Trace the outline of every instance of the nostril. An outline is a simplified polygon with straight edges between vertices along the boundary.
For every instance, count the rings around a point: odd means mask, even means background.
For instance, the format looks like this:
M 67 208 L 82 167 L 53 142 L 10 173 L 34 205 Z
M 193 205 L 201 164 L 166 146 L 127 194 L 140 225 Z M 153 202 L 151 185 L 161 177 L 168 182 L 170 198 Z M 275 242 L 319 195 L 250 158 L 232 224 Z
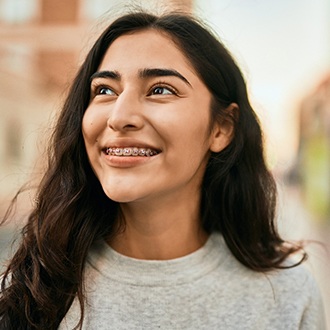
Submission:
M 135 128 L 135 126 L 131 124 L 127 124 L 129 125 L 125 125 L 124 128 Z

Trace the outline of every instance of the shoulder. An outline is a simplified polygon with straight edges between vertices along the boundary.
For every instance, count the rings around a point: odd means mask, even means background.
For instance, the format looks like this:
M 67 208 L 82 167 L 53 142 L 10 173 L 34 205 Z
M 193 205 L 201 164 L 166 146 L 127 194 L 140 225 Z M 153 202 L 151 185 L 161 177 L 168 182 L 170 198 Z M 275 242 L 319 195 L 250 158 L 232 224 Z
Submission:
M 276 297 L 279 304 L 285 307 L 288 313 L 293 313 L 299 311 L 302 313 L 300 329 L 325 329 L 325 316 L 323 303 L 320 290 L 314 277 L 310 270 L 304 265 L 300 265 L 295 267 L 286 269 L 279 270 L 273 273 L 270 279 L 274 286 L 277 297 Z
M 306 266 L 302 264 L 289 268 L 274 270 L 266 274 L 274 293 L 274 298 L 278 305 L 283 306 L 290 310 L 300 310 L 304 313 L 312 308 L 322 310 L 322 301 L 320 291 L 313 274 L 308 270 Z
M 289 258 L 283 263 L 282 268 L 261 272 L 254 271 L 245 266 L 236 259 L 229 249 L 221 235 L 217 234 L 216 237 L 217 247 L 221 252 L 223 262 L 218 270 L 221 271 L 222 276 L 227 276 L 229 281 L 244 283 L 245 287 L 258 287 L 271 288 L 274 295 L 280 295 L 289 296 L 293 294 L 304 295 L 305 299 L 309 299 L 313 296 L 319 294 L 319 290 L 313 275 L 305 265 L 306 264 L 301 264 L 294 266 L 296 263 L 293 258 Z
M 227 275 L 229 285 L 233 294 L 239 290 L 241 296 L 240 299 L 245 301 L 245 306 L 251 306 L 252 311 L 255 310 L 263 311 L 268 314 L 273 324 L 287 329 L 291 329 L 293 323 L 299 325 L 299 329 L 317 330 L 321 330 L 325 329 L 325 322 L 324 307 L 322 301 L 320 290 L 312 272 L 303 264 L 291 267 L 295 262 L 289 258 L 282 266 L 290 268 L 277 269 L 265 272 L 257 272 L 249 269 L 237 261 L 232 254 L 228 250 L 228 257 L 226 263 L 222 266 L 227 270 L 223 270 Z
M 294 290 L 301 291 L 301 289 L 305 289 L 303 291 L 309 294 L 316 293 L 318 290 L 316 282 L 313 275 L 307 268 L 304 264 L 302 264 L 295 266 L 289 266 L 294 264 L 292 260 L 287 260 L 283 267 L 289 267 L 287 268 L 273 270 L 266 274 L 274 285 L 276 285 L 278 290 L 285 292 Z
M 312 273 L 310 271 L 303 263 L 295 266 L 295 260 L 292 258 L 288 258 L 284 263 L 282 268 L 261 272 L 253 271 L 242 264 L 235 258 L 227 247 L 225 247 L 227 256 L 226 262 L 223 265 L 224 270 L 228 275 L 232 281 L 239 282 L 246 288 L 256 288 L 260 294 L 270 291 L 273 298 L 277 301 L 283 301 L 287 302 L 296 300 L 303 304 L 303 303 L 308 304 L 309 301 L 320 296 L 319 288 Z

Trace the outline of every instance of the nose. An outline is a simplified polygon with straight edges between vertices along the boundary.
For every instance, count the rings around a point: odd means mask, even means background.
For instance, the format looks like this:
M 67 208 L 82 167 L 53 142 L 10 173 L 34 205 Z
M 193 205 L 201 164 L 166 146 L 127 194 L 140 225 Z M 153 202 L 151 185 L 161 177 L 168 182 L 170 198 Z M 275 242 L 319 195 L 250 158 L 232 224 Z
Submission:
M 107 123 L 109 128 L 115 131 L 127 131 L 138 130 L 142 128 L 144 124 L 144 120 L 142 110 L 142 104 L 138 96 L 134 92 L 130 91 L 123 91 L 117 98 L 110 110 Z

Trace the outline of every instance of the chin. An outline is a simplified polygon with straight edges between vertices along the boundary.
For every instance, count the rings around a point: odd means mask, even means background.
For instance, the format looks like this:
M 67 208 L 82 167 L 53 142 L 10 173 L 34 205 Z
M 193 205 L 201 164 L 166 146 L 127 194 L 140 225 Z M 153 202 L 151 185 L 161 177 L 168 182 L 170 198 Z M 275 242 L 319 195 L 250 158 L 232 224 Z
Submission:
M 125 203 L 132 202 L 138 199 L 138 197 L 134 194 L 132 194 L 132 190 L 130 188 L 130 191 L 122 190 L 122 189 L 118 191 L 118 190 L 111 189 L 111 190 L 103 188 L 104 192 L 108 198 L 114 201 L 115 202 L 121 203 Z

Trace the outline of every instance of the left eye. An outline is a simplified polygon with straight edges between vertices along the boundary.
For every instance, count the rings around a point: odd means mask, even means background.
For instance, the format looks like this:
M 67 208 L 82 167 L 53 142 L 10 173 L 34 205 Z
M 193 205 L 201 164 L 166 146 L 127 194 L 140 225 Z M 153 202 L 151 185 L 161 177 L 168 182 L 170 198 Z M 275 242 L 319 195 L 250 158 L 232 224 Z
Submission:
M 169 88 L 165 87 L 160 86 L 156 87 L 152 89 L 150 94 L 153 95 L 170 95 L 175 94 L 173 90 Z
M 99 87 L 98 94 L 109 95 L 113 95 L 115 94 L 113 90 L 109 88 L 105 87 L 101 87 L 100 89 Z

